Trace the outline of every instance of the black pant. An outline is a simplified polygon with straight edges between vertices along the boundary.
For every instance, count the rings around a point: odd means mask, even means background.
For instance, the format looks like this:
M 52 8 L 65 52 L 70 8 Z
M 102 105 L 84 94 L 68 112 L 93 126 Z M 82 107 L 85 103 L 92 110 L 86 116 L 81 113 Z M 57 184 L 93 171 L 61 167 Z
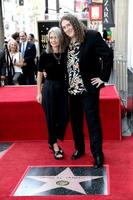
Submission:
M 51 145 L 57 142 L 57 139 L 63 140 L 68 120 L 68 99 L 65 87 L 64 81 L 49 80 L 45 80 L 44 86 L 43 89 L 43 105 L 46 116 L 47 123 L 48 129 L 48 141 Z
M 35 79 L 35 75 L 33 71 L 32 73 L 26 74 L 27 73 L 23 74 L 22 73 L 21 80 L 21 84 L 26 85 L 35 85 L 36 83 Z
M 80 151 L 85 151 L 84 135 L 83 130 L 83 121 L 84 113 L 85 111 L 88 129 L 90 136 L 90 146 L 93 157 L 95 157 L 102 154 L 102 135 L 100 119 L 99 114 L 99 93 L 89 94 L 88 93 L 84 95 L 79 95 L 73 96 L 75 95 L 70 95 L 70 114 L 72 129 L 75 146 L 75 150 L 76 149 Z

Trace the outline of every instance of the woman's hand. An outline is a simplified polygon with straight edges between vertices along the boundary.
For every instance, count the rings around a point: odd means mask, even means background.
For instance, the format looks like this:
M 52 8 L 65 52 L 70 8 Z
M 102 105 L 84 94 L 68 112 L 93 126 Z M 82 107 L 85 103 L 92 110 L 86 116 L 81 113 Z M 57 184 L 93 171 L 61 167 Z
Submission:
M 95 78 L 92 78 L 91 80 L 91 84 L 97 87 L 95 88 L 98 88 L 101 84 L 105 84 L 104 83 L 99 77 Z
M 37 102 L 41 104 L 42 102 L 42 94 L 38 94 L 36 98 Z

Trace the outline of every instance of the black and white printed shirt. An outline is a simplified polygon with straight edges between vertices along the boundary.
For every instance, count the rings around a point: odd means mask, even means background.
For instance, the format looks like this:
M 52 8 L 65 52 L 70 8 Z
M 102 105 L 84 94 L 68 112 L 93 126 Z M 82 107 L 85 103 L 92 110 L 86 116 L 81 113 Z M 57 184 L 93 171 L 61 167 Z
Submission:
M 85 92 L 86 92 L 85 86 L 84 86 L 83 82 L 79 69 L 79 50 L 80 44 L 78 43 L 70 43 L 69 45 L 67 58 L 68 58 L 67 64 L 67 68 L 69 79 L 69 86 L 68 90 L 69 94 L 74 95 L 79 95 L 84 93 Z

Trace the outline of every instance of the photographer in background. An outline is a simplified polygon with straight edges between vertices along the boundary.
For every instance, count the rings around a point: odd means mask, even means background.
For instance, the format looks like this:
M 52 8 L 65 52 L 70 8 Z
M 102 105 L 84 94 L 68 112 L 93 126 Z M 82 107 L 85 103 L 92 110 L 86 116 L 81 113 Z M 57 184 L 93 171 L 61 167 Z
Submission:
M 4 49 L 0 49 L 0 88 L 2 85 L 3 87 L 5 83 L 3 82 L 5 82 L 6 74 L 6 63 Z
M 5 48 L 1 49 L 0 54 L 0 78 L 1 76 L 0 80 L 1 80 L 0 82 L 2 83 L 0 83 L 2 86 L 7 85 L 12 85 L 12 81 L 14 74 L 14 69 L 10 55 L 8 50 L 7 43 L 9 42 L 5 41 L 4 46 L 4 47 Z

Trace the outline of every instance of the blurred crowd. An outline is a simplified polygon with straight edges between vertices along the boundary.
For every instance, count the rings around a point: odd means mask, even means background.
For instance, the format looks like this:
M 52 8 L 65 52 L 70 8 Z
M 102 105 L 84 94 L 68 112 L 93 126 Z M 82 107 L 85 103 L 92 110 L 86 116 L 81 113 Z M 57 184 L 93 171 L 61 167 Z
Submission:
M 0 47 L 0 86 L 9 85 L 32 85 L 36 84 L 36 79 L 38 62 L 39 58 L 39 52 L 38 41 L 35 39 L 34 34 L 30 33 L 28 36 L 27 33 L 23 31 L 20 32 L 17 32 L 13 33 L 8 41 L 7 41 L 5 37 L 4 47 Z

